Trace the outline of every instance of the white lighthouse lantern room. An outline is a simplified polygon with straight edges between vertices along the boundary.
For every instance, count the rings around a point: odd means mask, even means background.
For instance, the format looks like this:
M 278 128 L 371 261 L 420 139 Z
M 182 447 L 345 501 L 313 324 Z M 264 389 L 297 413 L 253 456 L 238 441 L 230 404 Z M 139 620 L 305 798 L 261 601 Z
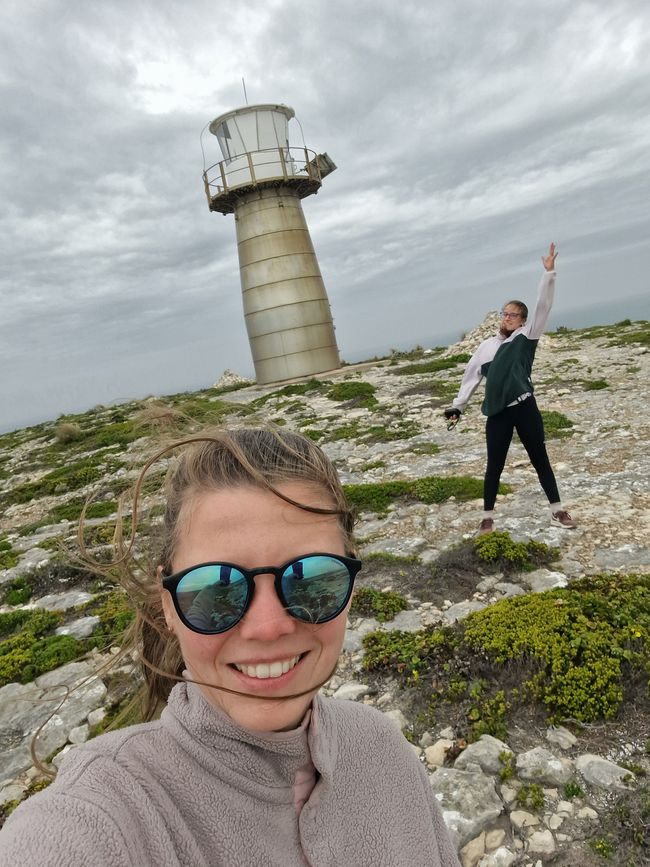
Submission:
M 240 108 L 219 116 L 210 123 L 209 130 L 217 137 L 223 159 L 204 171 L 204 184 L 210 210 L 235 215 L 236 230 L 245 320 L 258 383 L 268 383 L 320 373 L 340 366 L 330 306 L 301 205 L 302 198 L 317 192 L 324 177 L 337 167 L 326 154 L 317 154 L 303 146 L 290 146 L 288 125 L 295 113 L 289 106 L 264 104 Z

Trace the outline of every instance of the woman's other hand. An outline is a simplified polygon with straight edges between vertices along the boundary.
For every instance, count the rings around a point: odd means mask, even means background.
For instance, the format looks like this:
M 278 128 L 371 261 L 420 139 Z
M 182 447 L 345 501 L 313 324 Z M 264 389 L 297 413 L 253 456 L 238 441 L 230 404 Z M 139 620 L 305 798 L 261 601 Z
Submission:
M 544 267 L 546 271 L 551 271 L 555 269 L 555 261 L 557 257 L 558 253 L 556 250 L 555 244 L 551 243 L 549 248 L 549 252 L 547 256 L 542 256 L 541 259 Z

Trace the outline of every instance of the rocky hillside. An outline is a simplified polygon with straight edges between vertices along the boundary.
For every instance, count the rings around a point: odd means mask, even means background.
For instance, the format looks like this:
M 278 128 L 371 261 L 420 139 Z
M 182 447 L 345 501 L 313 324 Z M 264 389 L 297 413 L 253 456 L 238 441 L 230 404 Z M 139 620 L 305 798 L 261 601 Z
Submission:
M 564 502 L 580 526 L 573 532 L 551 525 L 547 504 L 521 445 L 513 442 L 497 507 L 497 533 L 476 543 L 485 448 L 479 393 L 455 430 L 447 431 L 441 411 L 456 393 L 466 359 L 484 336 L 494 333 L 494 316 L 455 346 L 401 353 L 324 376 L 273 388 L 225 381 L 207 391 L 104 407 L 0 436 L 0 800 L 6 812 L 46 783 L 31 759 L 30 743 L 38 727 L 55 711 L 36 741 L 38 755 L 51 761 L 106 726 L 138 684 L 137 672 L 130 660 L 97 678 L 94 670 L 116 650 L 110 645 L 131 617 L 128 604 L 113 586 L 72 562 L 79 513 L 89 496 L 87 540 L 101 557 L 112 537 L 117 501 L 162 433 L 182 434 L 210 423 L 269 421 L 299 429 L 319 442 L 335 462 L 359 515 L 357 531 L 364 566 L 339 671 L 325 690 L 341 698 L 372 703 L 393 717 L 424 762 L 466 867 L 621 864 L 625 867 L 650 863 L 650 730 L 648 692 L 650 661 L 650 424 L 647 412 L 650 384 L 650 323 L 639 322 L 548 334 L 540 341 L 534 374 L 538 404 L 544 410 L 549 451 Z M 144 534 L 155 533 L 161 504 L 159 467 L 146 485 Z M 60 707 L 62 687 L 81 684 Z

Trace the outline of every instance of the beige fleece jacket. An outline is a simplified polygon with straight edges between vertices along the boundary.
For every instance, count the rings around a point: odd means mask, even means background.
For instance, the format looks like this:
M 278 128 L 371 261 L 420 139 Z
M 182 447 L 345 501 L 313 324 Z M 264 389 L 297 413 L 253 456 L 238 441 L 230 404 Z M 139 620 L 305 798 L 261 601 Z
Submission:
M 310 724 L 286 733 L 255 733 L 242 728 L 208 704 L 196 686 L 184 683 L 175 686 L 160 720 L 104 735 L 72 750 L 65 759 L 55 783 L 17 808 L 0 833 L 0 866 L 5 867 L 175 867 L 307 867 L 460 867 L 423 767 L 400 732 L 377 711 L 352 702 L 315 697 Z M 318 779 L 302 809 L 296 810 L 295 785 L 311 759 Z

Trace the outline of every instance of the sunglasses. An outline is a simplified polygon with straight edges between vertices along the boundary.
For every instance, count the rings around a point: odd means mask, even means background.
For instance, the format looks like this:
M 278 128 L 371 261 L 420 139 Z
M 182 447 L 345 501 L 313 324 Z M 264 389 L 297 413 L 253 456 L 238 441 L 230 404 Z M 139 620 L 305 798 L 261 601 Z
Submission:
M 351 597 L 355 578 L 362 566 L 361 560 L 325 553 L 314 553 L 292 560 L 280 567 L 262 567 L 250 570 L 231 563 L 211 562 L 199 564 L 162 578 L 162 587 L 170 592 L 178 616 L 186 627 L 195 632 L 205 634 L 220 634 L 232 628 L 241 620 L 251 604 L 255 590 L 255 575 L 273 574 L 276 593 L 287 613 L 300 621 L 312 624 L 320 624 L 332 620 L 342 612 Z

